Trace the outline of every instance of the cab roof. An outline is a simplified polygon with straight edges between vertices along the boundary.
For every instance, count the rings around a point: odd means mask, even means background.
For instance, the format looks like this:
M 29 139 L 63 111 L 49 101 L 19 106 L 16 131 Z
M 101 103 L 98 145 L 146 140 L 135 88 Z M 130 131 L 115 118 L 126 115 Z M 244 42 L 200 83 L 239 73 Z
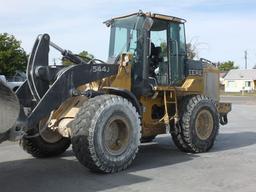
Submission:
M 125 18 L 127 17 L 137 15 L 143 15 L 149 17 L 163 20 L 172 21 L 180 23 L 184 23 L 187 21 L 184 19 L 172 16 L 170 16 L 162 14 L 147 12 L 145 13 L 141 11 L 140 11 L 138 12 L 137 12 L 130 14 L 122 16 L 114 17 L 110 20 L 117 19 Z

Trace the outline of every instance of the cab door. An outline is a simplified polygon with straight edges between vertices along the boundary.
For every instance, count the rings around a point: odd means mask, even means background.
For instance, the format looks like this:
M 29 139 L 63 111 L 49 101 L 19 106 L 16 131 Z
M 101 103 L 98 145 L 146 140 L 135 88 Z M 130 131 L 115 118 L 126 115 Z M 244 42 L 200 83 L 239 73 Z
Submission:
M 185 33 L 184 24 L 178 23 L 170 23 L 169 26 L 169 35 L 168 33 L 169 39 L 169 48 L 168 52 L 169 56 L 169 72 L 170 84 L 173 85 L 181 85 L 181 84 L 185 77 L 185 66 L 186 52 L 186 48 Z

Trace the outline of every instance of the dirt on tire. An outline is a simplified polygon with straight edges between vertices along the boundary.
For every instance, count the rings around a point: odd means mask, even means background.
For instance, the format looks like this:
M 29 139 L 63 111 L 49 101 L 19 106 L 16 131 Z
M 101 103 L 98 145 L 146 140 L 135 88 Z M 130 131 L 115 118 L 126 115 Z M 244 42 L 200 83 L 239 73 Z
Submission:
M 131 164 L 135 157 L 140 143 L 141 131 L 141 124 L 138 112 L 137 112 L 135 107 L 127 100 L 119 96 L 111 95 L 100 95 L 88 100 L 80 109 L 73 123 L 72 136 L 71 140 L 74 152 L 78 160 L 86 167 L 96 172 L 111 173 L 121 171 L 125 169 Z M 116 118 L 117 122 L 126 121 L 129 132 L 127 139 L 122 132 L 115 134 L 110 134 L 110 138 L 120 135 L 120 142 L 124 147 L 119 149 L 118 144 L 111 143 L 111 139 L 106 141 L 107 128 L 112 118 Z M 109 142 L 113 145 L 105 144 Z M 118 130 L 118 123 L 116 126 Z

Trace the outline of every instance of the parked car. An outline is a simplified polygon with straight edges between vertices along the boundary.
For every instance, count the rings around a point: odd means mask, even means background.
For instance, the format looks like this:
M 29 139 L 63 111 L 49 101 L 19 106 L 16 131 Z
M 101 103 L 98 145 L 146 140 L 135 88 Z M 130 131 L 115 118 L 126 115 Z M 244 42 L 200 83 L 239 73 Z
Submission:
M 1 81 L 6 83 L 6 79 L 4 75 L 0 75 L 0 79 Z
M 0 75 L 0 80 L 7 84 L 14 92 L 21 86 L 26 79 L 26 77 L 25 73 L 17 71 L 15 75 L 14 76 L 10 76 Z

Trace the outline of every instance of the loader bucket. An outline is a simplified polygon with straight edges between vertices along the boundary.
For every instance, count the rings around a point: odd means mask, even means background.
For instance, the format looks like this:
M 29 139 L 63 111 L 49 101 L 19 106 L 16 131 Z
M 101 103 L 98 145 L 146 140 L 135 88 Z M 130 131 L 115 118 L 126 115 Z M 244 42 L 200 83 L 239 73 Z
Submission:
M 4 133 L 14 126 L 18 117 L 20 110 L 20 105 L 17 97 L 13 91 L 4 83 L 1 80 L 0 82 L 0 134 L 3 133 Z

